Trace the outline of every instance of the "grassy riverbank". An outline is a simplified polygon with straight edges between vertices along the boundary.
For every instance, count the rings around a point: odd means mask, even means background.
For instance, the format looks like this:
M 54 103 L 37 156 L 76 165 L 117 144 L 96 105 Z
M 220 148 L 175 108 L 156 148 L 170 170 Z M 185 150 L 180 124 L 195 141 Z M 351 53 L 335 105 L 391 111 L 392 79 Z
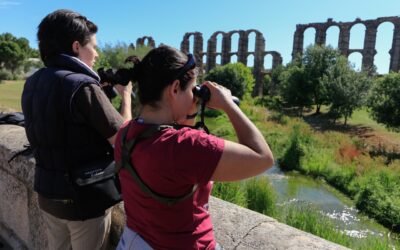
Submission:
M 326 130 L 322 132 L 315 130 L 301 118 L 293 118 L 280 114 L 266 111 L 264 107 L 254 106 L 250 100 L 243 102 L 241 107 L 244 111 L 256 124 L 260 129 L 270 145 L 281 168 L 287 170 L 296 170 L 304 174 L 318 178 L 322 178 L 355 200 L 357 208 L 374 218 L 387 227 L 395 231 L 400 232 L 400 161 L 395 153 L 381 152 L 379 148 L 372 148 L 367 145 L 358 137 L 349 135 L 344 132 Z M 212 132 L 220 136 L 231 139 L 234 133 L 225 115 L 214 118 L 210 118 L 207 122 Z
M 279 113 L 269 112 L 265 108 L 253 105 L 251 100 L 242 102 L 241 108 L 260 129 L 270 145 L 279 164 L 286 170 L 296 170 L 306 175 L 323 179 L 347 195 L 355 201 L 358 209 L 387 227 L 398 232 L 400 223 L 400 160 L 395 158 L 390 160 L 387 154 L 373 153 L 373 149 L 356 136 L 351 136 L 345 132 L 325 130 L 323 132 L 315 130 L 301 118 L 293 118 Z M 279 211 L 283 213 L 274 216 L 285 223 L 354 249 L 392 249 L 393 243 L 389 243 L 388 239 L 376 239 L 372 237 L 365 239 L 355 239 L 337 232 L 326 217 L 317 212 L 312 213 L 309 208 L 293 209 L 271 208 L 271 211 Z M 215 118 L 208 118 L 207 124 L 213 133 L 228 139 L 234 139 L 234 132 L 224 114 Z M 243 197 L 249 197 L 245 190 L 243 195 L 237 194 L 238 187 L 232 184 L 222 184 L 231 186 L 224 189 L 219 188 L 218 184 L 214 195 L 225 199 L 229 197 L 235 204 L 235 199 L 239 199 L 238 204 L 247 207 L 260 207 L 260 205 L 250 205 L 253 201 L 248 199 L 243 202 Z M 230 190 L 233 194 L 217 194 L 219 190 Z M 254 209 L 268 215 L 274 215 L 274 212 L 269 213 Z M 397 249 L 400 249 L 398 243 L 394 243 Z M 273 199 L 268 202 L 274 203 Z
M 326 215 L 322 214 L 319 210 L 311 205 L 303 204 L 294 204 L 276 205 L 277 196 L 275 190 L 270 184 L 267 177 L 263 176 L 250 179 L 240 182 L 214 183 L 213 194 L 214 196 L 250 209 L 275 218 L 281 222 L 307 232 L 311 233 L 320 237 L 352 249 L 386 250 L 400 249 L 400 243 L 390 239 L 387 235 L 381 236 L 369 236 L 366 238 L 355 238 L 347 235 L 337 230 L 333 220 Z

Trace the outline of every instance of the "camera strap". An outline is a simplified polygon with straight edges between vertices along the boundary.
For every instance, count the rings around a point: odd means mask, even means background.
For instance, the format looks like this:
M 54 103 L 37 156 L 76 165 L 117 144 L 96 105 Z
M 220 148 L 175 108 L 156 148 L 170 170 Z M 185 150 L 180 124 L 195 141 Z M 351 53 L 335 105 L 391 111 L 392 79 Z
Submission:
M 154 199 L 165 205 L 170 206 L 190 198 L 197 189 L 198 185 L 195 184 L 190 192 L 181 196 L 175 197 L 170 197 L 162 195 L 156 192 L 149 187 L 141 178 L 137 172 L 131 160 L 131 155 L 137 143 L 142 140 L 151 137 L 157 133 L 165 129 L 176 127 L 169 125 L 156 125 L 150 126 L 137 136 L 132 139 L 127 140 L 127 136 L 130 126 L 130 124 L 122 130 L 121 139 L 121 158 L 120 162 L 116 162 L 117 172 L 122 168 L 126 168 L 130 173 L 136 183 L 142 191 Z
M 203 101 L 201 103 L 200 117 L 200 121 L 197 122 L 194 127 L 195 129 L 199 129 L 204 131 L 208 134 L 210 134 L 208 127 L 205 124 L 205 111 L 206 103 L 207 102 Z

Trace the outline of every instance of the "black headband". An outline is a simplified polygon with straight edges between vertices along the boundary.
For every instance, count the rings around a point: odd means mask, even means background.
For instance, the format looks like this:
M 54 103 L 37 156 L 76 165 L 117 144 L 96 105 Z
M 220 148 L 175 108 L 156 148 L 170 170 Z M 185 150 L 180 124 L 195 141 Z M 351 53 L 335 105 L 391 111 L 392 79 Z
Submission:
M 180 69 L 179 70 L 175 76 L 174 79 L 179 79 L 181 77 L 188 71 L 195 68 L 196 67 L 196 63 L 194 58 L 192 54 L 188 54 L 188 60 L 182 68 Z

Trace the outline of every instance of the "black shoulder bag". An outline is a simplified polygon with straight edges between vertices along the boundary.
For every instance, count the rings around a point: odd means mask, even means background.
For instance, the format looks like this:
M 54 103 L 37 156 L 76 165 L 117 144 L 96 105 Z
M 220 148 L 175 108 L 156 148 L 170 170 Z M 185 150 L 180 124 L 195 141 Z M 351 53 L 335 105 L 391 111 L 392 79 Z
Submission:
M 83 218 L 90 217 L 92 213 L 104 211 L 109 208 L 118 203 L 122 200 L 118 176 L 115 170 L 115 163 L 112 156 L 110 159 L 103 159 L 86 164 L 75 169 L 67 169 L 68 178 L 73 188 L 74 195 L 73 202 L 80 207 Z M 63 84 L 65 78 L 69 75 L 75 73 L 69 73 L 64 75 L 61 84 Z
M 94 162 L 93 164 L 87 165 L 73 171 L 70 171 L 70 178 L 74 187 L 75 194 L 74 201 L 82 208 L 82 212 L 86 213 L 86 212 L 90 213 L 92 209 L 99 211 L 104 211 L 123 200 L 121 199 L 119 179 L 115 171 L 115 162 L 110 160 L 109 162 Z

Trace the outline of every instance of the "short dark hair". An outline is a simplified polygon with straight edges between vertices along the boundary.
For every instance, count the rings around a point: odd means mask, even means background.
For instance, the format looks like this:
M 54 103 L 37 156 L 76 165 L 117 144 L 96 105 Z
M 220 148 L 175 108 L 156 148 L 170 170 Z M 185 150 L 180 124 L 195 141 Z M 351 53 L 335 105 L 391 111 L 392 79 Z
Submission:
M 91 36 L 95 34 L 98 29 L 96 25 L 85 17 L 78 13 L 70 10 L 60 9 L 62 10 L 57 10 L 47 15 L 41 22 L 38 27 L 38 31 L 37 36 L 39 44 L 39 49 L 41 58 L 46 65 L 48 59 L 62 53 L 70 55 L 74 55 L 72 48 L 73 41 L 78 41 L 83 46 L 89 42 Z
M 163 90 L 175 80 L 180 80 L 180 89 L 184 90 L 187 88 L 188 82 L 196 77 L 197 73 L 197 69 L 189 69 L 185 72 L 181 72 L 182 69 L 188 61 L 188 56 L 182 52 L 172 47 L 166 45 L 162 45 L 157 48 L 153 49 L 145 56 L 141 62 L 135 64 L 134 73 L 132 80 L 138 83 L 139 102 L 143 105 L 147 104 L 156 107 L 156 103 L 160 100 Z

